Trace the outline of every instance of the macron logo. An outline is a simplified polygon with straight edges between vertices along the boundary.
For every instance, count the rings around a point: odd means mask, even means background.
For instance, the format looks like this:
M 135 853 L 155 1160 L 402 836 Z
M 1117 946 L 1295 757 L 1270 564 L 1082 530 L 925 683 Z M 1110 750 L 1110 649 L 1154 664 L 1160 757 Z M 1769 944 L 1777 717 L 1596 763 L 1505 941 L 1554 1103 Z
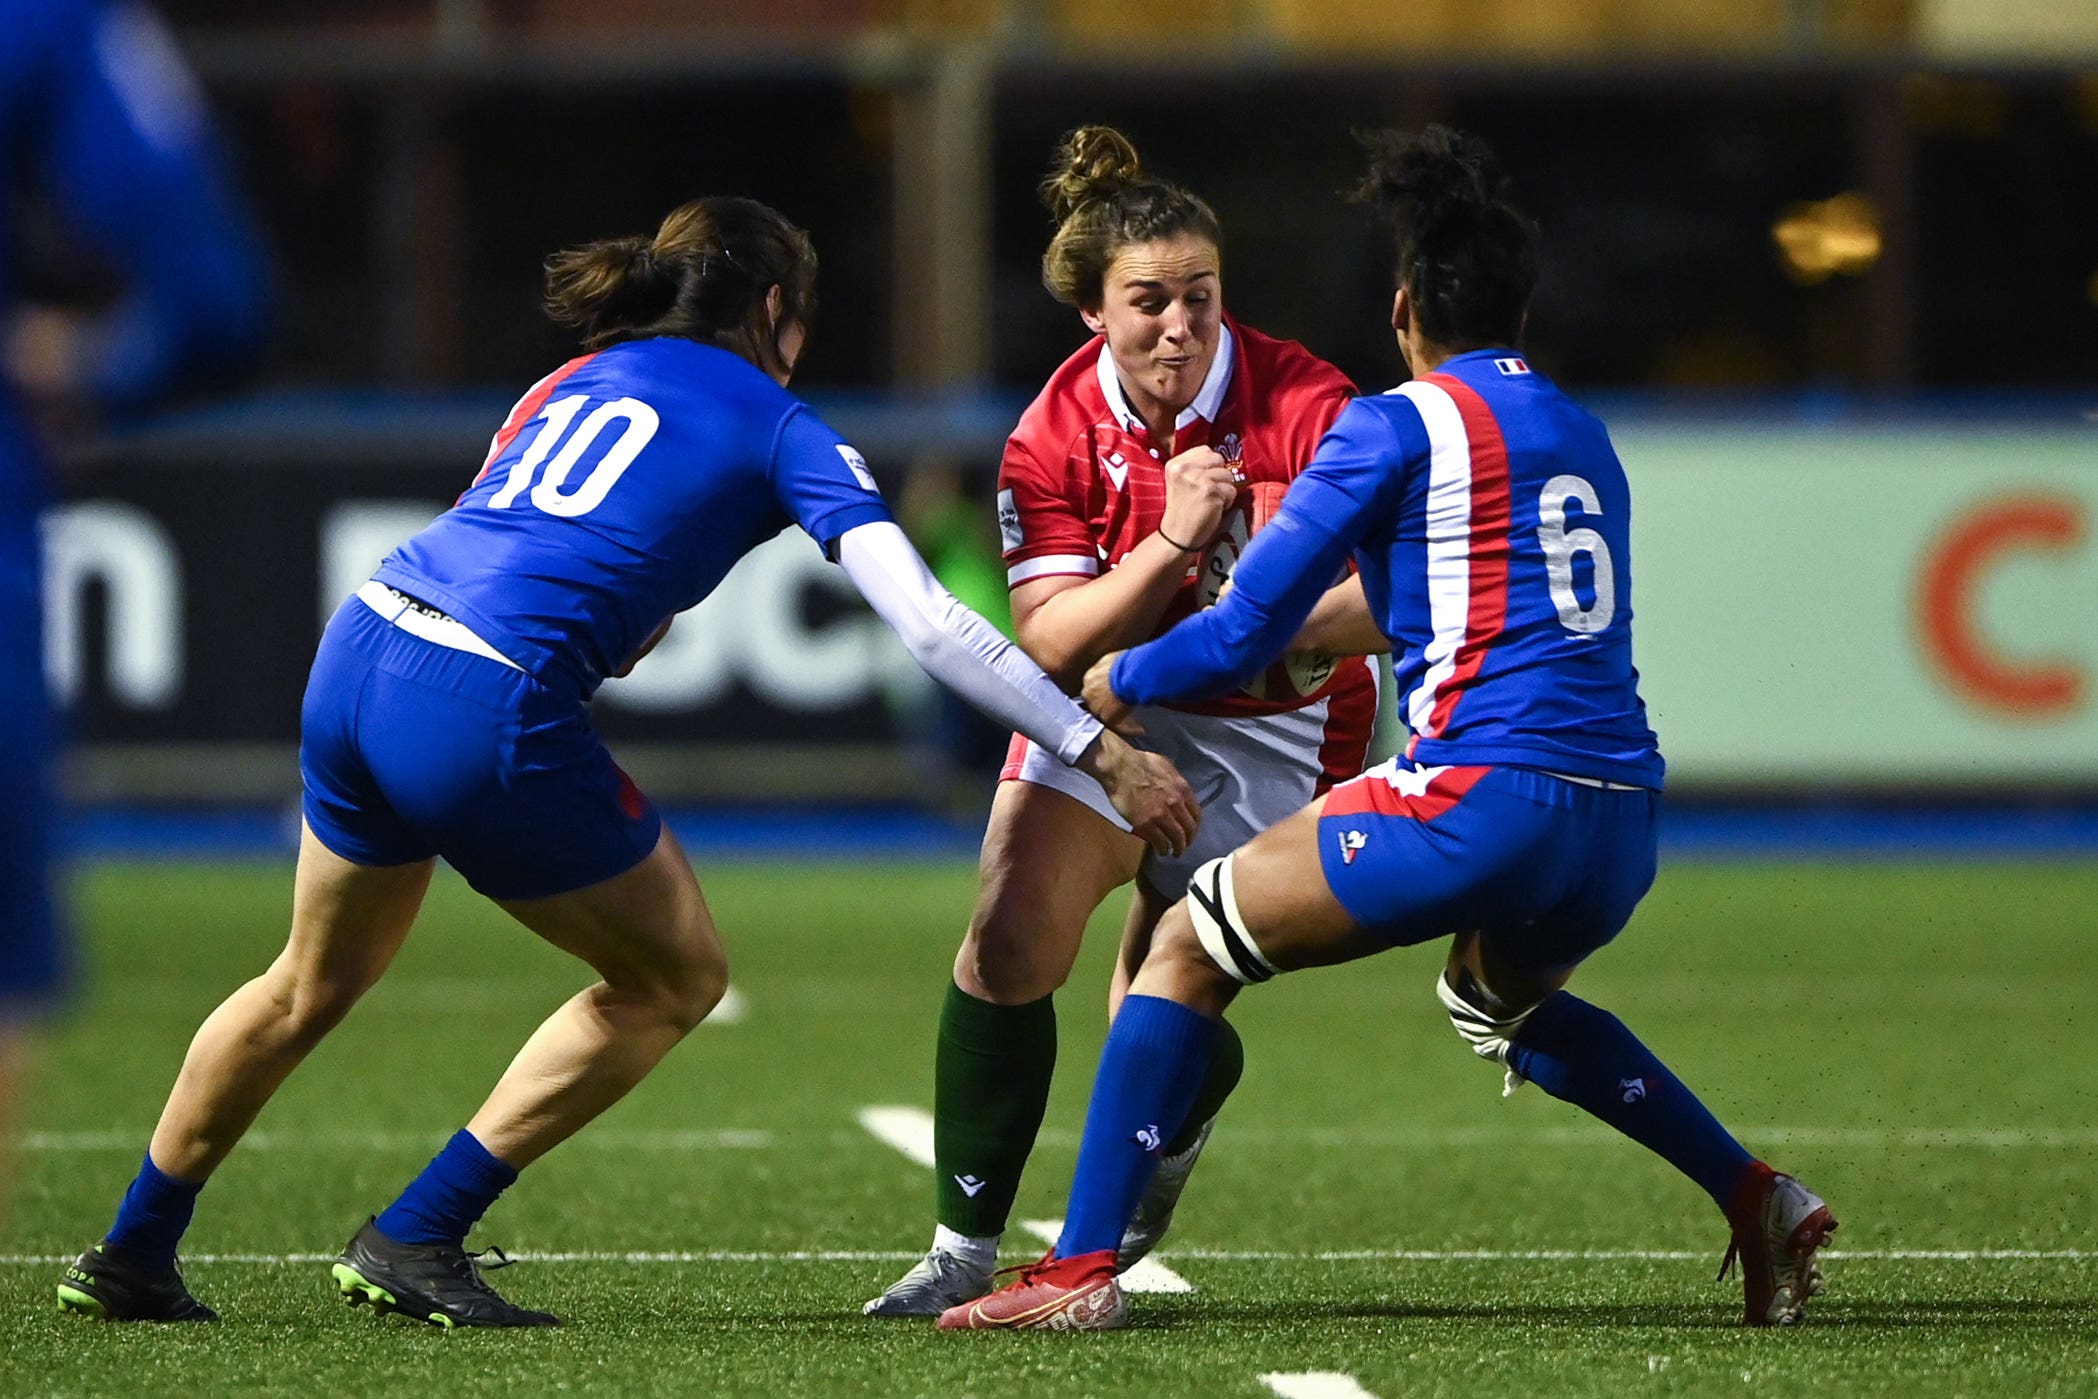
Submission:
M 1119 452 L 1112 452 L 1100 463 L 1118 492 L 1125 489 L 1129 469 L 1127 461 Z
M 973 1198 L 987 1185 L 986 1181 L 967 1174 L 954 1176 L 956 1182 L 967 1197 Z

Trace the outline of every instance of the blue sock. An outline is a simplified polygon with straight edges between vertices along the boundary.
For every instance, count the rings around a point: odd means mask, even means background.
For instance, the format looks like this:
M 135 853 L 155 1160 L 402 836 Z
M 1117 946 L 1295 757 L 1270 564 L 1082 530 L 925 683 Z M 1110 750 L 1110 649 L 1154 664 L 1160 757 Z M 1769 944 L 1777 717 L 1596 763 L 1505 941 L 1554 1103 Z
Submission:
M 1126 996 L 1111 1026 L 1097 1074 L 1082 1139 L 1067 1217 L 1055 1251 L 1061 1259 L 1119 1246 L 1129 1220 L 1156 1167 L 1161 1148 L 1180 1129 L 1205 1075 L 1218 1024 L 1179 1003 L 1156 996 Z
M 121 1250 L 152 1261 L 173 1263 L 180 1239 L 191 1222 L 196 1199 L 205 1182 L 182 1181 L 162 1173 L 147 1153 L 138 1174 L 124 1196 L 116 1220 L 107 1237 L 108 1243 Z
M 1563 991 L 1540 1003 L 1519 1032 L 1509 1059 L 1516 1071 L 1556 1098 L 1576 1105 L 1664 1158 L 1705 1190 L 1725 1211 L 1741 1168 L 1753 1159 L 1692 1093 L 1615 1016 Z
M 519 1172 L 495 1157 L 466 1129 L 456 1132 L 443 1149 L 392 1205 L 375 1219 L 378 1231 L 396 1242 L 427 1245 L 463 1243 L 468 1232 L 505 1189 L 517 1179 Z

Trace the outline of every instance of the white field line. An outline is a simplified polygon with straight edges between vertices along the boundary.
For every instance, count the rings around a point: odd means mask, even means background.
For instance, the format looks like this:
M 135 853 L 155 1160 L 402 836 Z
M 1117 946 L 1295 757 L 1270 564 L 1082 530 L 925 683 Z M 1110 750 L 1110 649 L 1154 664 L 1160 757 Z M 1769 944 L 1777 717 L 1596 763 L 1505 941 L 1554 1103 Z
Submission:
M 1282 1399 L 1375 1399 L 1374 1395 L 1350 1375 L 1342 1372 L 1299 1372 L 1295 1373 L 1266 1373 L 1259 1376 L 1261 1383 Z
M 1172 1258 L 1212 1262 L 1427 1262 L 1434 1263 L 1598 1261 L 1709 1261 L 1710 1250 L 1439 1250 L 1376 1249 L 1313 1251 L 1187 1249 L 1169 1251 Z M 642 1265 L 720 1263 L 759 1263 L 904 1262 L 921 1258 L 919 1251 L 881 1250 L 697 1250 L 693 1251 L 520 1251 L 512 1255 L 521 1261 L 558 1264 L 583 1263 Z M 2010 1248 L 1904 1249 L 1821 1250 L 1819 1258 L 1842 1262 L 1922 1261 L 1979 1263 L 2035 1261 L 2054 1262 L 2098 1262 L 2098 1249 L 2043 1250 Z M 183 1255 L 186 1264 L 271 1265 L 330 1262 L 338 1256 L 333 1253 L 232 1253 Z M 76 1255 L 0 1254 L 0 1266 L 52 1266 L 71 1262 Z
M 748 999 L 732 984 L 725 988 L 722 998 L 702 1023 L 703 1027 L 709 1026 L 720 1027 L 739 1025 L 745 1022 L 749 1014 Z
M 1123 1290 L 1132 1293 L 1187 1294 L 1196 1290 L 1192 1284 L 1153 1256 L 1141 1260 L 1120 1275 Z M 1021 1227 L 1052 1247 L 1061 1235 L 1063 1223 L 1061 1219 L 1021 1220 Z
M 664 1129 L 585 1132 L 574 1138 L 571 1146 L 602 1150 L 682 1152 L 686 1151 L 766 1149 L 776 1144 L 771 1131 L 743 1129 Z M 245 1152 L 338 1151 L 350 1150 L 395 1151 L 440 1149 L 451 1134 L 449 1130 L 430 1132 L 253 1131 L 241 1139 L 240 1149 Z M 22 1151 L 62 1153 L 107 1152 L 141 1153 L 152 1128 L 132 1130 L 59 1131 L 25 1133 L 16 1146 Z
M 1516 1144 L 1526 1148 L 1586 1148 L 1620 1139 L 1606 1128 L 1580 1126 L 1534 1127 L 1519 1125 L 1414 1129 L 1233 1129 L 1231 1140 L 1250 1145 L 1326 1148 L 1414 1148 L 1432 1150 Z M 2098 1148 L 2098 1128 L 1870 1128 L 1749 1126 L 1738 1134 L 1753 1143 L 1856 1148 L 1967 1148 L 1989 1150 Z M 593 1130 L 580 1133 L 573 1142 L 586 1149 L 661 1151 L 756 1149 L 805 1144 L 812 1134 L 791 1133 L 792 1141 L 763 1129 L 664 1129 L 660 1130 Z M 254 1151 L 439 1149 L 452 1129 L 419 1132 L 264 1131 L 244 1137 L 241 1149 Z M 153 1126 L 150 1121 L 135 1128 L 30 1132 L 16 1144 L 27 1152 L 141 1152 Z M 918 1108 L 874 1108 L 858 1114 L 863 1128 L 920 1164 L 932 1165 L 930 1116 Z M 1037 1142 L 1054 1147 L 1076 1146 L 1077 1132 L 1045 1127 Z M 861 1139 L 857 1133 L 840 1130 L 835 1139 L 841 1143 Z
M 858 1122 L 871 1134 L 916 1163 L 929 1168 L 935 1167 L 934 1140 L 934 1119 L 927 1110 L 911 1106 L 889 1105 L 864 1108 L 857 1115 Z M 1192 1284 L 1162 1265 L 1147 1259 L 1123 1275 L 1124 1287 L 1131 1292 L 1187 1293 L 1194 1291 Z M 1061 1221 L 1021 1221 L 1021 1226 L 1053 1246 L 1061 1230 Z
M 931 1168 L 935 1167 L 934 1136 L 934 1118 L 923 1109 L 909 1106 L 870 1106 L 857 1113 L 857 1120 L 867 1132 L 921 1166 Z

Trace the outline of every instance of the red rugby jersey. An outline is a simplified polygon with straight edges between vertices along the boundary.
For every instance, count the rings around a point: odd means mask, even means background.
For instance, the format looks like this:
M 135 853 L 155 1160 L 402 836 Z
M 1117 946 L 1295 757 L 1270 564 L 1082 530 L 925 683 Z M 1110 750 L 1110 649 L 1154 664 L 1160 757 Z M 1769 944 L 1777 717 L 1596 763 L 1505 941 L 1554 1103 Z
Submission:
M 1159 528 L 1166 499 L 1163 452 L 1128 405 L 1103 337 L 1095 337 L 1059 367 L 1008 438 L 1000 470 L 998 509 L 1009 587 L 1050 576 L 1098 576 Z M 1173 454 L 1207 444 L 1241 465 L 1248 482 L 1289 482 L 1307 465 L 1325 431 L 1356 391 L 1345 376 L 1295 342 L 1274 339 L 1226 317 L 1217 360 L 1201 390 L 1177 422 Z M 1328 697 L 1373 697 L 1373 680 L 1362 658 L 1343 660 L 1326 686 L 1309 695 L 1264 700 L 1241 694 L 1173 707 L 1206 714 L 1247 715 L 1285 712 Z M 1196 609 L 1199 556 L 1160 620 L 1160 633 Z

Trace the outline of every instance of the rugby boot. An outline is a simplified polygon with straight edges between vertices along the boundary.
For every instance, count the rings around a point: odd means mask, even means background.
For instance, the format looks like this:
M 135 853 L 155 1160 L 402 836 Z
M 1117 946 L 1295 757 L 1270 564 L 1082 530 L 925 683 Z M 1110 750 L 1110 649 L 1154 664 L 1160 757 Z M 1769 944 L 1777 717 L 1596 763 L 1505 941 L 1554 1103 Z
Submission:
M 470 1254 L 459 1245 L 409 1245 L 392 1240 L 378 1230 L 370 1220 L 349 1243 L 331 1273 L 349 1306 L 370 1305 L 378 1315 L 393 1312 L 445 1328 L 551 1326 L 560 1324 L 553 1314 L 516 1307 L 498 1294 L 483 1280 L 480 1259 L 493 1256 L 487 1270 L 508 1266 L 511 1261 L 499 1248 Z
M 110 1321 L 205 1322 L 217 1320 L 217 1313 L 191 1296 L 174 1261 L 159 1264 L 112 1246 L 105 1240 L 87 1251 L 67 1269 L 56 1290 L 61 1311 Z
M 950 1252 L 935 1248 L 879 1296 L 863 1304 L 863 1314 L 878 1317 L 901 1318 L 913 1317 L 936 1318 L 951 1307 L 979 1298 L 991 1291 L 992 1273 L 989 1268 L 978 1267 Z
M 1792 1325 L 1804 1320 L 1807 1302 L 1825 1287 L 1814 1257 L 1838 1226 L 1827 1204 L 1792 1177 L 1778 1172 L 1759 1160 L 1743 1168 L 1728 1213 L 1733 1237 L 1718 1277 L 1723 1280 L 1738 1256 L 1744 1292 L 1744 1324 L 1751 1326 Z
M 1030 1329 L 1080 1331 L 1120 1329 L 1129 1325 L 1129 1314 L 1116 1274 L 1116 1251 L 1104 1249 L 1067 1259 L 1050 1257 L 1020 1270 L 1018 1280 L 989 1295 L 945 1311 L 937 1322 L 940 1329 Z
M 1197 1160 L 1217 1121 L 1213 1116 L 1199 1131 L 1190 1145 L 1177 1155 L 1161 1158 L 1145 1191 L 1139 1201 L 1117 1251 L 1116 1270 L 1125 1272 L 1154 1250 L 1168 1230 L 1179 1199 Z

